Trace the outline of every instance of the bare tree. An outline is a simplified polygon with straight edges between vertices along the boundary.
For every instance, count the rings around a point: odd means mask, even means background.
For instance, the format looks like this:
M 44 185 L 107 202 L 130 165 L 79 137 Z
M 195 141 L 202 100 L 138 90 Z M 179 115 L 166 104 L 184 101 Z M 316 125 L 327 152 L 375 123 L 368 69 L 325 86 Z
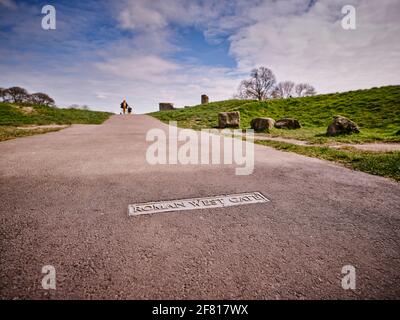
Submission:
M 39 92 L 37 93 L 31 94 L 29 97 L 29 101 L 35 104 L 50 106 L 54 106 L 55 105 L 55 101 L 51 97 L 44 93 Z
M 311 85 L 307 83 L 299 83 L 301 84 L 297 84 L 295 88 L 296 95 L 299 97 L 313 96 L 317 93 L 316 92 L 315 88 Z
M 293 96 L 294 94 L 295 83 L 291 81 L 282 81 L 284 82 L 279 82 L 276 86 L 273 92 L 273 97 L 276 98 L 289 98 Z
M 251 99 L 264 100 L 270 98 L 276 81 L 275 75 L 273 73 L 270 69 L 263 67 L 251 70 L 250 78 L 241 82 L 238 91 L 237 97 L 243 99 Z
M 16 103 L 18 103 L 26 101 L 29 95 L 26 89 L 19 87 L 12 87 L 7 89 L 7 93 L 10 98 L 10 101 Z

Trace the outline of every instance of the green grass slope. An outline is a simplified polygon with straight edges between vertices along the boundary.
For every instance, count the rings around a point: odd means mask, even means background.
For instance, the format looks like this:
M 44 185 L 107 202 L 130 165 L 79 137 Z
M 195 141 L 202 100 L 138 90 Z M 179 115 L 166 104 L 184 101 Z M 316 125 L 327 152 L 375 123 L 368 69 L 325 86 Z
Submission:
M 91 124 L 100 124 L 110 117 L 111 113 L 86 110 L 72 109 L 62 109 L 38 105 L 8 103 L 0 102 L 0 141 L 8 140 L 13 138 L 60 130 L 60 127 L 44 127 L 29 127 L 32 126 L 50 125 Z
M 66 124 L 99 124 L 107 120 L 112 113 L 75 109 L 66 109 L 56 108 L 38 105 L 19 104 L 7 103 L 0 103 L 0 125 L 14 126 L 33 125 Z
M 165 122 L 172 121 L 178 121 L 178 126 L 188 128 L 198 129 L 216 127 L 219 112 L 228 111 L 239 111 L 241 116 L 241 128 L 249 128 L 251 119 L 258 117 L 270 117 L 276 120 L 285 117 L 297 118 L 303 127 L 297 130 L 284 130 L 272 129 L 269 133 L 273 136 L 280 136 L 300 139 L 319 143 L 333 141 L 351 142 L 380 141 L 400 141 L 400 135 L 395 134 L 400 128 L 400 86 L 387 86 L 384 87 L 353 91 L 343 93 L 325 94 L 311 97 L 284 99 L 276 99 L 262 102 L 249 100 L 232 100 L 213 102 L 206 105 L 200 105 L 189 108 L 149 113 L 153 116 Z M 335 114 L 348 117 L 359 125 L 361 133 L 357 135 L 343 136 L 331 138 L 325 136 L 326 129 Z
M 301 154 L 306 156 L 313 157 L 336 162 L 352 169 L 369 173 L 369 174 L 378 175 L 394 179 L 400 181 L 400 151 L 384 152 L 374 152 L 357 150 L 352 148 L 349 148 L 345 150 L 339 150 L 325 146 L 302 146 L 276 141 L 264 141 L 258 140 L 256 143 L 272 147 L 279 150 Z

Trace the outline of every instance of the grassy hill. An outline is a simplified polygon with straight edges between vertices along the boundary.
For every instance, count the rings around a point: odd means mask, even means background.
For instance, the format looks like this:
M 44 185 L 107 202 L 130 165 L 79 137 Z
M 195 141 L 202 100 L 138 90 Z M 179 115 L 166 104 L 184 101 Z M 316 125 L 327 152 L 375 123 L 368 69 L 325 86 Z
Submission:
M 358 143 L 378 141 L 383 142 L 400 142 L 400 86 L 388 86 L 384 87 L 340 93 L 319 95 L 312 97 L 284 99 L 278 99 L 267 101 L 232 100 L 215 102 L 183 109 L 149 113 L 164 122 L 177 121 L 179 127 L 197 129 L 217 127 L 218 112 L 229 111 L 239 111 L 241 116 L 241 125 L 243 129 L 249 128 L 251 119 L 258 117 L 270 117 L 276 120 L 285 117 L 297 118 L 304 127 L 296 130 L 272 129 L 264 134 L 268 136 L 278 136 L 303 140 L 313 143 L 318 143 L 318 145 L 306 146 L 276 141 L 258 140 L 254 142 L 281 150 L 337 162 L 353 169 L 387 177 L 400 181 L 400 151 L 384 152 L 361 151 L 350 147 L 340 150 L 330 147 L 330 143 Z M 348 117 L 359 125 L 361 134 L 345 135 L 330 138 L 325 135 L 327 127 L 335 115 L 340 115 Z
M 39 105 L 21 104 L 21 105 L 9 103 L 0 103 L 0 125 L 10 125 L 14 126 L 29 125 L 67 124 L 73 124 L 77 123 L 82 124 L 99 124 L 106 120 L 112 113 L 75 109 L 63 109 Z
M 225 111 L 239 111 L 241 116 L 241 128 L 249 128 L 251 119 L 258 117 L 270 117 L 276 120 L 285 117 L 297 118 L 303 127 L 297 130 L 272 129 L 269 134 L 273 136 L 281 136 L 295 138 L 317 143 L 330 141 L 355 142 L 361 142 L 378 140 L 383 141 L 400 141 L 400 135 L 395 135 L 400 128 L 400 86 L 387 86 L 385 87 L 339 93 L 319 95 L 311 97 L 284 99 L 276 99 L 262 102 L 249 100 L 232 100 L 213 102 L 206 105 L 200 105 L 188 108 L 151 113 L 149 114 L 163 121 L 178 121 L 178 126 L 183 127 L 197 129 L 216 127 L 218 113 Z M 360 126 L 361 134 L 329 138 L 325 136 L 326 129 L 335 114 L 345 116 L 356 122 Z
M 76 109 L 64 109 L 38 105 L 6 103 L 0 102 L 0 141 L 6 140 L 17 137 L 60 130 L 60 127 L 45 127 L 47 128 L 33 127 L 30 130 L 30 126 L 50 125 L 91 124 L 100 124 L 110 117 L 111 113 Z

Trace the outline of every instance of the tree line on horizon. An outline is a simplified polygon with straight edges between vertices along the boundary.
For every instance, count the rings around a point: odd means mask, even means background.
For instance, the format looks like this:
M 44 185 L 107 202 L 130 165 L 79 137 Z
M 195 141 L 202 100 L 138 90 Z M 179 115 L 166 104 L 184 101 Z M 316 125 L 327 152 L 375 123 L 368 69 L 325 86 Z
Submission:
M 40 92 L 35 93 L 31 94 L 25 89 L 21 87 L 15 86 L 16 87 L 4 88 L 0 88 L 0 97 L 1 101 L 5 102 L 18 103 L 30 103 L 40 105 L 55 106 L 55 100 L 47 94 Z
M 252 70 L 250 74 L 250 78 L 241 81 L 237 94 L 233 97 L 240 99 L 252 99 L 256 100 L 279 99 L 298 97 L 314 96 L 316 92 L 315 88 L 311 85 L 307 83 L 302 83 L 296 84 L 292 81 L 284 81 L 277 83 L 276 78 L 272 70 L 265 67 L 260 67 Z

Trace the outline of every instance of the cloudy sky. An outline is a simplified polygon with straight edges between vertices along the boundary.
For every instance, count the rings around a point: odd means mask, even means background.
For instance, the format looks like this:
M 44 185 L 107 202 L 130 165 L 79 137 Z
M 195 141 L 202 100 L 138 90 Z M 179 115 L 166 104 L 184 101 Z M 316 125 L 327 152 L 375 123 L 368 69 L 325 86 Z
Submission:
M 200 95 L 206 92 L 213 101 L 232 98 L 241 79 L 246 78 L 252 68 L 262 66 L 271 68 L 279 81 L 309 82 L 321 93 L 343 91 L 400 83 L 400 0 L 279 0 L 129 0 L 113 1 L 99 0 L 75 1 L 71 0 L 49 1 L 0 0 L 0 87 L 21 86 L 32 92 L 41 91 L 50 94 L 60 106 L 88 104 L 92 109 L 119 112 L 119 103 L 125 97 L 138 113 L 156 110 L 159 102 L 172 102 L 178 107 L 200 103 Z M 42 6 L 50 4 L 56 8 L 56 30 L 42 30 Z M 356 30 L 343 30 L 341 22 L 344 15 L 341 11 L 344 5 L 353 5 L 356 10 Z

